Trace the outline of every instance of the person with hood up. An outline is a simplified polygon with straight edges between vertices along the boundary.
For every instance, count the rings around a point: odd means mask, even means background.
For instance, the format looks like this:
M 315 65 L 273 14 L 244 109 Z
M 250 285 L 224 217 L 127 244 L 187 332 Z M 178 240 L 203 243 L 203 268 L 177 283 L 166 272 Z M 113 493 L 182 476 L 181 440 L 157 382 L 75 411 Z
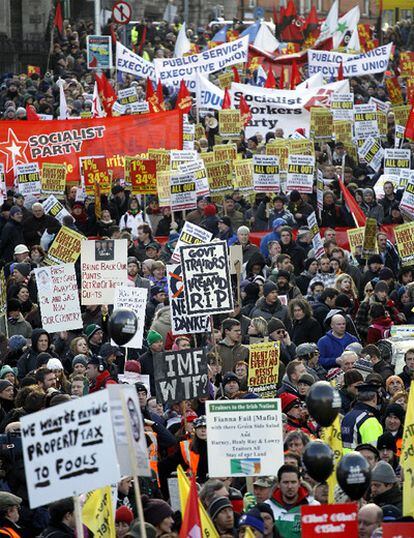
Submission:
M 266 259 L 269 255 L 268 246 L 270 242 L 275 240 L 279 242 L 280 240 L 280 231 L 283 226 L 286 226 L 286 220 L 282 218 L 276 218 L 272 223 L 272 231 L 264 236 L 261 241 L 260 246 L 260 251 Z
M 219 224 L 219 218 L 217 215 L 217 209 L 214 203 L 204 204 L 203 209 L 203 217 L 200 222 L 199 225 L 213 234 L 214 237 L 217 237 L 219 233 L 218 222 Z M 187 221 L 189 221 L 188 216 L 187 217 Z M 198 210 L 195 210 L 193 213 Z
M 296 190 L 292 190 L 290 194 L 290 201 L 287 208 L 293 216 L 296 222 L 296 227 L 307 226 L 307 218 L 313 211 L 314 213 L 314 208 L 308 203 L 303 201 L 301 194 Z
M 295 279 L 296 285 L 299 289 L 302 295 L 305 296 L 308 292 L 309 285 L 311 281 L 316 275 L 318 271 L 319 264 L 316 258 L 311 257 L 306 259 L 304 263 L 304 271 L 301 272 L 299 276 Z
M 19 380 L 23 378 L 30 372 L 39 367 L 37 359 L 38 355 L 42 353 L 52 356 L 56 356 L 51 350 L 51 339 L 49 333 L 43 329 L 34 329 L 31 338 L 31 346 L 19 359 L 17 364 Z
M 218 237 L 221 240 L 225 240 L 228 246 L 232 245 L 237 241 L 237 237 L 233 230 L 232 223 L 229 216 L 223 216 L 219 218 L 218 225 L 219 232 Z

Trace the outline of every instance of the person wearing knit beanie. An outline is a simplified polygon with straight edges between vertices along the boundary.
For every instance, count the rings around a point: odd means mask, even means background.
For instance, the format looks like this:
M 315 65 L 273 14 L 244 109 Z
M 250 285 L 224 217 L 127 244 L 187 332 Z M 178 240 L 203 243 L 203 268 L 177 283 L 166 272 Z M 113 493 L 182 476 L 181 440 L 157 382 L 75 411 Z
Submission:
M 115 517 L 115 525 L 117 537 L 123 537 L 130 528 L 130 525 L 134 519 L 134 515 L 131 509 L 126 506 L 121 506 L 116 510 Z
M 204 215 L 207 217 L 211 217 L 216 215 L 217 211 L 216 207 L 212 202 L 211 204 L 207 204 L 204 209 Z
M 405 418 L 405 411 L 401 405 L 393 403 L 388 405 L 385 411 L 384 418 L 385 431 L 389 431 L 398 438 L 399 437 L 404 424 Z
M 1 380 L 5 379 L 9 381 L 14 384 L 14 383 L 16 379 L 17 372 L 17 368 L 15 369 L 8 365 L 4 365 L 0 370 L 0 378 Z
M 238 526 L 239 530 L 239 538 L 243 535 L 243 528 L 250 527 L 253 531 L 256 537 L 256 538 L 260 538 L 260 535 L 264 537 L 264 522 L 261 516 L 261 512 L 257 508 L 253 508 L 244 514 L 240 517 Z
M 79 354 L 74 357 L 72 361 L 72 365 L 73 373 L 76 374 L 81 374 L 81 375 L 85 374 L 89 358 L 85 355 L 83 354 Z
M 163 338 L 161 334 L 154 330 L 150 330 L 147 335 L 147 342 L 148 346 L 152 347 L 155 344 L 161 342 L 163 342 Z
M 153 525 L 157 530 L 157 535 L 161 534 L 170 533 L 174 522 L 173 517 L 173 511 L 168 503 L 160 499 L 152 499 L 145 495 L 142 495 L 142 502 L 145 521 Z
M 263 521 L 264 527 L 264 537 L 273 536 L 274 526 L 275 520 L 274 516 L 273 511 L 270 505 L 266 503 L 257 503 L 254 509 L 258 510 Z
M 226 534 L 233 534 L 234 526 L 234 513 L 233 508 L 231 502 L 229 498 L 224 496 L 220 496 L 213 499 L 213 500 L 209 506 L 208 510 L 210 517 L 214 524 L 219 534 L 219 535 Z
M 266 281 L 263 287 L 263 296 L 266 298 L 270 293 L 279 291 L 278 290 L 277 285 L 272 281 Z

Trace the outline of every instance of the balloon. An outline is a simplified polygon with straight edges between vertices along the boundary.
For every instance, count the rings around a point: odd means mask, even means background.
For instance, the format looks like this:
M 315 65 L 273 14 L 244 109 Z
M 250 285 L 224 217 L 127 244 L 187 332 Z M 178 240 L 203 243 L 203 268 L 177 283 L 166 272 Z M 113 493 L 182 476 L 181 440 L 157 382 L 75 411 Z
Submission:
M 311 386 L 306 398 L 307 407 L 310 414 L 318 424 L 324 427 L 330 426 L 338 415 L 341 405 L 340 393 L 335 389 L 326 381 L 318 381 Z
M 333 471 L 334 467 L 334 461 L 333 463 L 334 454 L 331 448 L 326 444 L 320 440 L 316 440 L 307 444 L 303 453 L 303 462 L 310 477 L 319 482 L 323 482 L 326 481 Z
M 138 325 L 136 314 L 131 310 L 124 308 L 119 308 L 121 309 L 114 310 L 109 321 L 109 332 L 112 339 L 116 344 L 120 346 L 124 345 L 130 341 L 136 333 Z
M 352 500 L 358 500 L 362 498 L 370 485 L 371 477 L 371 471 L 367 461 L 359 452 L 353 451 L 343 456 L 339 462 L 336 470 L 337 480 L 341 488 L 348 496 Z

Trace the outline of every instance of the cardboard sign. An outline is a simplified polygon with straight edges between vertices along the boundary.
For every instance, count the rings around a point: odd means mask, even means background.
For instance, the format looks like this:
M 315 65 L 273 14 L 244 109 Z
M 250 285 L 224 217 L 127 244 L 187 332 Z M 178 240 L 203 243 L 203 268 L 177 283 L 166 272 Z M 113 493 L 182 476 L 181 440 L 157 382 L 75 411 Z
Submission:
M 30 504 L 31 509 L 71 496 L 77 495 L 120 481 L 109 403 L 108 392 L 104 390 L 21 417 L 21 427 L 24 463 Z
M 331 97 L 331 101 L 330 106 L 332 114 L 333 121 L 354 121 L 354 93 L 334 93 Z
M 180 164 L 179 171 L 188 176 L 192 176 L 193 180 L 195 181 L 197 197 L 202 196 L 208 196 L 210 191 L 209 190 L 209 185 L 208 180 L 207 173 L 204 162 L 201 160 L 197 160 L 197 161 Z
M 106 70 L 112 68 L 112 40 L 110 35 L 87 35 L 87 65 L 88 69 L 99 69 Z
M 88 157 L 86 158 L 81 158 L 81 163 L 83 184 L 86 194 L 93 196 L 94 194 L 94 187 L 95 183 L 99 183 L 102 194 L 109 194 L 111 187 L 111 182 L 108 171 L 107 161 L 105 157 Z
M 91 241 L 93 240 L 82 241 L 81 246 L 81 301 L 82 305 L 106 305 L 114 303 L 115 291 L 116 287 L 126 285 L 128 281 L 127 270 L 127 239 L 119 239 L 117 240 L 103 240 Z
M 283 449 L 282 416 L 280 399 L 251 399 L 250 400 L 212 401 L 206 401 L 208 461 L 209 474 L 210 478 L 228 476 L 240 477 L 253 476 L 264 476 L 275 475 L 284 462 Z
M 165 351 L 162 356 L 154 359 L 154 375 L 157 394 L 157 401 L 164 405 L 208 396 L 208 360 L 204 349 L 188 349 L 190 350 L 172 351 Z
M 226 109 L 219 111 L 219 135 L 226 139 L 232 138 L 236 138 L 240 136 L 241 126 L 240 110 Z
M 291 138 L 285 142 L 289 142 L 289 153 L 293 154 L 310 155 L 314 155 L 314 144 L 312 140 L 306 139 L 300 138 L 302 139 L 295 139 Z M 298 135 L 300 133 L 295 133 Z
M 403 214 L 407 215 L 410 219 L 414 219 L 414 173 L 408 180 L 401 200 L 400 205 L 400 209 Z
M 115 289 L 114 302 L 114 310 L 120 308 L 125 308 L 132 311 L 136 314 L 138 324 L 137 325 L 137 331 L 129 342 L 121 347 L 129 348 L 142 349 L 145 321 L 146 307 L 148 295 L 148 288 L 143 288 L 128 286 L 120 286 Z
M 381 167 L 384 156 L 384 151 L 382 147 L 379 139 L 374 139 L 373 137 L 369 137 L 362 146 L 358 148 L 358 153 L 361 158 L 377 173 Z
M 410 78 L 414 77 L 414 52 L 404 51 L 400 52 L 400 61 L 399 65 L 400 71 L 400 76 L 404 78 Z
M 366 221 L 364 229 L 364 237 L 362 249 L 362 254 L 363 258 L 367 259 L 371 256 L 377 253 L 378 249 L 377 244 L 377 236 L 376 238 L 377 230 L 377 223 L 376 219 L 369 217 Z
M 357 255 L 361 255 L 362 251 L 362 247 L 364 238 L 364 234 L 365 228 L 360 226 L 359 228 L 347 229 L 347 233 L 350 249 L 353 256 Z
M 161 171 L 165 171 L 169 170 L 170 166 L 171 155 L 169 151 L 164 149 L 148 149 L 148 158 L 156 161 L 156 169 L 158 174 Z
M 257 192 L 273 192 L 277 193 L 280 192 L 279 160 L 280 159 L 276 155 L 253 155 L 253 176 L 254 190 Z
M 301 529 L 302 535 L 311 538 L 316 538 L 322 536 L 328 536 L 331 538 L 339 538 L 343 537 L 352 538 L 358 538 L 358 507 L 357 503 L 344 503 L 342 504 L 312 506 L 306 505 L 301 506 Z
M 38 163 L 34 163 L 23 164 L 19 164 L 15 166 L 16 177 L 18 188 L 18 192 L 24 196 L 31 195 L 37 195 L 41 193 L 41 183 L 40 176 L 39 167 Z
M 196 150 L 173 150 L 169 153 L 171 154 L 170 158 L 171 170 L 179 170 L 180 164 L 187 162 L 192 162 L 198 159 L 198 155 Z
M 355 122 L 354 124 L 355 138 L 358 140 L 364 140 L 371 136 L 374 138 L 378 138 L 380 133 L 379 132 L 376 111 L 376 106 L 373 104 L 363 104 L 354 106 L 355 114 L 354 118 Z
M 277 139 L 272 141 L 266 145 L 266 155 L 274 155 L 278 157 L 279 161 L 279 167 L 280 171 L 287 171 L 287 164 L 289 152 L 289 147 L 286 140 L 282 139 Z
M 249 345 L 249 360 L 248 383 L 249 391 L 257 394 L 262 398 L 270 398 L 275 397 L 277 390 L 278 375 L 279 371 L 280 349 L 280 342 L 263 342 Z
M 58 266 L 38 268 L 34 270 L 38 292 L 42 327 L 50 333 L 80 329 L 83 327 L 83 323 L 80 310 L 77 280 L 74 265 L 72 264 L 63 264 Z
M 237 148 L 236 144 L 218 144 L 213 147 L 214 161 L 228 161 L 231 165 L 237 158 Z
M 204 315 L 196 316 L 198 315 L 188 316 L 184 296 L 184 288 L 181 267 L 178 263 L 173 265 L 167 265 L 167 278 L 171 319 L 171 331 L 173 335 L 183 335 L 209 332 L 211 327 L 209 316 Z
M 157 190 L 159 203 L 160 207 L 170 207 L 171 203 L 171 187 L 170 183 L 171 173 L 168 171 L 157 171 Z
M 183 124 L 183 150 L 194 150 L 195 132 L 195 125 L 188 122 L 189 121 L 184 121 Z M 186 113 L 183 117 L 187 117 Z
M 311 107 L 311 116 L 310 131 L 310 135 L 314 140 L 319 142 L 332 140 L 333 126 L 332 122 L 333 118 L 332 114 L 330 110 L 322 107 Z
M 210 192 L 213 195 L 218 193 L 223 194 L 233 189 L 232 181 L 232 171 L 231 166 L 229 161 L 223 161 L 216 161 L 212 163 L 206 163 L 206 169 L 209 182 Z
M 404 127 L 406 125 L 411 107 L 410 105 L 402 105 L 394 106 L 393 104 L 392 109 L 395 119 L 395 123 L 396 125 L 400 125 Z
M 228 253 L 226 241 L 218 241 L 213 243 L 194 246 L 182 246 L 181 251 L 181 260 L 184 282 L 184 291 L 188 315 L 212 314 L 224 313 L 233 311 L 233 298 L 229 268 Z
M 391 78 L 385 78 L 385 83 L 390 99 L 393 104 L 400 105 L 404 103 L 401 87 L 396 76 Z
M 172 211 L 178 211 L 190 209 L 195 209 L 197 206 L 197 194 L 195 182 L 189 174 L 173 173 L 170 178 L 171 184 L 171 207 Z
M 180 262 L 180 248 L 185 245 L 194 245 L 198 244 L 207 243 L 211 240 L 213 235 L 212 233 L 197 225 L 191 223 L 187 221 L 185 221 L 175 248 L 171 258 L 171 260 L 177 263 Z
M 334 138 L 336 142 L 340 141 L 344 143 L 351 143 L 353 136 L 353 121 L 345 120 L 339 121 L 333 121 L 333 128 Z
M 129 169 L 128 171 L 129 175 L 129 179 L 131 184 L 132 194 L 136 195 L 157 194 L 156 162 L 155 160 L 145 159 L 132 159 L 128 161 Z
M 242 192 L 249 192 L 254 190 L 253 185 L 253 159 L 235 160 L 233 164 L 234 174 L 234 188 Z
M 315 172 L 315 159 L 313 156 L 303 155 L 289 155 L 288 160 L 287 183 L 286 187 L 287 191 L 297 190 L 301 193 L 313 193 L 313 183 Z
M 42 164 L 41 185 L 42 193 L 44 194 L 63 195 L 65 191 L 66 183 L 67 170 L 65 164 L 44 163 Z
M 53 195 L 50 195 L 42 204 L 45 213 L 50 215 L 58 220 L 62 224 L 64 216 L 69 216 L 70 214 L 60 201 Z
M 314 256 L 317 260 L 325 254 L 324 245 L 322 241 L 320 232 L 319 227 L 317 221 L 315 212 L 312 212 L 307 218 L 307 223 L 311 233 L 313 250 L 314 250 Z
M 81 251 L 81 242 L 86 239 L 83 235 L 69 228 L 62 226 L 53 241 L 47 253 L 47 258 L 45 261 L 50 265 L 69 263 L 76 263 Z
M 386 148 L 384 156 L 384 174 L 401 175 L 401 169 L 409 170 L 411 166 L 411 153 L 409 149 L 394 149 Z
M 402 266 L 409 266 L 413 264 L 414 258 L 414 222 L 410 222 L 405 224 L 400 225 L 394 228 L 395 239 L 398 250 L 401 263 Z

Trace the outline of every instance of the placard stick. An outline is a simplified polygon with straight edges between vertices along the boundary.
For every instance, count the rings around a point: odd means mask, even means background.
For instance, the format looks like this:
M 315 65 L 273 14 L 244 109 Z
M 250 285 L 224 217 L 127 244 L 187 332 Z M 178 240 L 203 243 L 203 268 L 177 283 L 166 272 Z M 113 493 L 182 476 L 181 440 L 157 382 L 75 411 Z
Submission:
M 75 496 L 73 497 L 74 505 L 75 519 L 76 527 L 76 531 L 77 537 L 82 538 L 84 535 L 83 531 L 82 514 L 80 501 L 80 497 L 79 496 Z
M 241 291 L 240 287 L 241 281 L 241 265 L 239 260 L 236 260 L 234 264 L 235 272 L 236 270 L 237 286 L 237 300 L 240 307 L 241 307 Z
M 133 441 L 133 437 L 130 420 L 128 418 L 128 411 L 124 393 L 121 389 L 121 400 L 124 418 L 125 418 L 125 425 L 129 451 L 130 461 L 133 472 L 133 477 L 134 491 L 135 495 L 140 527 L 141 537 L 146 538 L 147 537 L 146 532 L 143 508 L 139 483 L 138 472 Z

